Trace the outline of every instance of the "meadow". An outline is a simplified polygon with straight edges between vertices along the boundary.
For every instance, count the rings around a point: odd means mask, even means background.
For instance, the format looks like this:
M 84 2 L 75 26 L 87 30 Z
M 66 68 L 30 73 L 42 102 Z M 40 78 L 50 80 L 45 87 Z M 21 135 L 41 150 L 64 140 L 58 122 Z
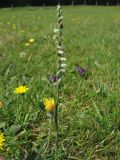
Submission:
M 65 54 L 67 61 L 67 71 L 60 92 L 59 119 L 59 141 L 58 160 L 120 160 L 120 7 L 112 7 L 72 6 L 70 7 L 62 7 L 64 18 L 64 24 L 63 39 Z M 56 70 L 57 58 L 55 46 L 53 38 L 53 29 L 56 22 L 56 7 L 45 7 L 37 8 L 30 7 L 26 8 L 0 9 L 0 131 L 5 135 L 5 145 L 3 150 L 0 150 L 0 156 L 6 160 L 54 160 L 54 153 L 55 149 L 54 140 L 55 136 L 53 131 L 50 138 L 50 144 L 46 152 L 44 152 L 48 141 L 49 121 L 47 114 L 40 107 L 40 103 L 43 98 L 49 97 L 53 97 L 54 94 L 48 79 L 49 75 L 54 74 Z M 21 96 L 14 93 L 15 88 L 21 85 L 26 85 L 29 89 L 27 94 Z M 85 76 L 75 70 L 76 64 L 86 69 Z M 32 41 L 29 39 L 35 39 Z

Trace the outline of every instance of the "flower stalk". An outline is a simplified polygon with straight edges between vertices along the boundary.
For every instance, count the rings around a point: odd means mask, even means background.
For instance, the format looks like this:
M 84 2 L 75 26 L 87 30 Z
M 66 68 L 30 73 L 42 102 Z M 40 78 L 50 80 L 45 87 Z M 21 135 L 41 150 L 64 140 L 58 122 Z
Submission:
M 63 26 L 63 19 L 62 12 L 60 4 L 58 4 L 57 9 L 57 24 L 55 29 L 54 30 L 54 34 L 53 38 L 55 41 L 55 43 L 57 51 L 58 59 L 57 70 L 56 77 L 57 75 L 56 91 L 56 105 L 54 117 L 55 124 L 56 136 L 56 154 L 55 159 L 57 159 L 58 144 L 59 136 L 59 130 L 58 126 L 59 128 L 58 121 L 58 112 L 59 102 L 60 86 L 61 81 L 63 78 L 66 71 L 66 58 L 64 58 L 64 51 L 62 42 Z
M 58 117 L 58 113 L 60 98 L 60 91 L 61 83 L 63 79 L 66 72 L 66 58 L 64 56 L 64 51 L 62 42 L 63 26 L 63 20 L 62 11 L 60 5 L 61 4 L 58 4 L 57 9 L 57 21 L 56 28 L 54 30 L 54 34 L 53 38 L 55 41 L 57 56 L 58 54 L 57 67 L 56 74 L 54 74 L 50 75 L 49 80 L 53 85 L 54 89 L 55 99 L 51 98 L 44 99 L 43 102 L 45 108 L 47 112 L 50 119 L 51 119 L 51 116 L 54 120 L 56 136 L 55 151 L 55 160 L 59 159 L 58 158 L 57 153 L 58 155 L 58 151 L 59 145 L 58 146 L 59 138 L 59 132 Z M 48 145 L 44 153 L 45 153 L 49 145 L 49 143 L 51 131 L 49 133 Z M 51 127 L 51 122 L 50 124 L 50 129 Z

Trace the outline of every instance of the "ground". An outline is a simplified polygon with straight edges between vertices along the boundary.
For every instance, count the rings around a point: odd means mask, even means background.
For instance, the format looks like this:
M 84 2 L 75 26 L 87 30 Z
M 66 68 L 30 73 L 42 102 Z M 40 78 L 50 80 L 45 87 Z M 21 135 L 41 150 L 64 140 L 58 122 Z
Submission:
M 64 18 L 64 27 L 63 40 L 65 52 L 65 56 L 67 60 L 67 69 L 66 76 L 62 84 L 60 92 L 59 119 L 59 145 L 58 160 L 120 160 L 120 154 L 120 82 L 120 7 L 94 7 L 74 6 L 72 7 L 62 7 Z M 50 145 L 46 152 L 44 153 L 48 138 L 49 119 L 45 111 L 41 111 L 39 104 L 42 99 L 48 97 L 54 97 L 52 87 L 49 85 L 48 80 L 49 75 L 56 72 L 57 60 L 57 56 L 53 36 L 53 29 L 56 23 L 56 7 L 47 7 L 37 8 L 30 7 L 24 8 L 0 9 L 0 96 L 1 105 L 0 110 L 0 129 L 4 134 L 6 139 L 5 143 L 4 150 L 0 152 L 7 160 L 18 160 L 22 159 L 33 160 L 53 160 L 54 158 L 55 147 L 54 142 L 55 136 L 53 130 L 50 140 Z M 14 93 L 15 88 L 20 85 L 25 85 L 29 87 L 28 94 L 22 95 L 18 95 Z M 86 69 L 87 73 L 83 76 L 75 71 L 75 65 L 77 64 Z M 30 39 L 34 39 L 34 42 L 29 42 Z

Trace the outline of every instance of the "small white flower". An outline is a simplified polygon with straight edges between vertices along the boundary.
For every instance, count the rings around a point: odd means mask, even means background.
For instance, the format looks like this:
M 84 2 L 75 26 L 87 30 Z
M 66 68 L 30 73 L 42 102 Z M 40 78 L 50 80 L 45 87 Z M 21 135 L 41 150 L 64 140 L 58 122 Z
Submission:
M 54 29 L 54 33 L 58 33 L 59 31 L 59 29 Z
M 62 54 L 61 55 L 65 52 L 61 50 L 60 50 L 59 49 L 58 54 Z
M 61 8 L 59 4 L 58 3 L 57 9 L 60 10 L 60 8 Z
M 62 61 L 66 62 L 66 58 L 60 58 L 60 61 Z
M 60 19 L 63 19 L 65 17 L 61 16 Z
M 58 21 L 62 21 L 63 20 L 63 16 L 62 16 L 58 18 Z
M 67 67 L 66 66 L 66 64 L 61 64 L 60 66 L 63 68 Z

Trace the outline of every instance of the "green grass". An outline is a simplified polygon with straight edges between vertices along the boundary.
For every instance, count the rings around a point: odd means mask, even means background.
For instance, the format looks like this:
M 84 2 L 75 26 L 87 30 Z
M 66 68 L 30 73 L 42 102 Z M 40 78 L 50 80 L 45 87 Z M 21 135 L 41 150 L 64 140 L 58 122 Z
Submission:
M 61 87 L 60 99 L 61 103 L 59 107 L 59 122 L 60 134 L 58 160 L 119 160 L 120 158 L 120 70 L 119 72 L 120 64 L 120 7 L 89 7 L 77 6 L 75 7 L 63 7 L 64 21 L 64 39 L 65 56 L 67 59 L 67 72 L 62 89 Z M 4 104 L 3 108 L 0 109 L 0 130 L 5 134 L 6 140 L 6 146 L 4 150 L 1 154 L 6 157 L 6 160 L 18 160 L 22 159 L 33 160 L 54 160 L 55 145 L 54 143 L 55 135 L 53 131 L 50 141 L 50 146 L 44 156 L 43 154 L 47 143 L 49 120 L 45 112 L 39 109 L 39 102 L 44 98 L 53 96 L 53 90 L 46 80 L 50 74 L 56 72 L 57 57 L 54 42 L 52 38 L 54 25 L 56 22 L 56 7 L 46 7 L 44 8 L 29 8 L 7 9 L 1 9 L 0 12 L 0 93 L 0 99 Z M 30 88 L 29 93 L 35 104 L 35 108 L 26 95 L 20 97 L 14 93 L 14 89 L 20 85 L 26 85 Z M 83 67 L 87 68 L 88 75 L 87 79 L 82 78 L 79 74 L 73 72 L 76 63 Z M 35 38 L 35 42 L 28 47 L 25 47 L 25 43 L 31 38 Z M 14 24 L 16 27 L 15 31 L 13 28 Z

